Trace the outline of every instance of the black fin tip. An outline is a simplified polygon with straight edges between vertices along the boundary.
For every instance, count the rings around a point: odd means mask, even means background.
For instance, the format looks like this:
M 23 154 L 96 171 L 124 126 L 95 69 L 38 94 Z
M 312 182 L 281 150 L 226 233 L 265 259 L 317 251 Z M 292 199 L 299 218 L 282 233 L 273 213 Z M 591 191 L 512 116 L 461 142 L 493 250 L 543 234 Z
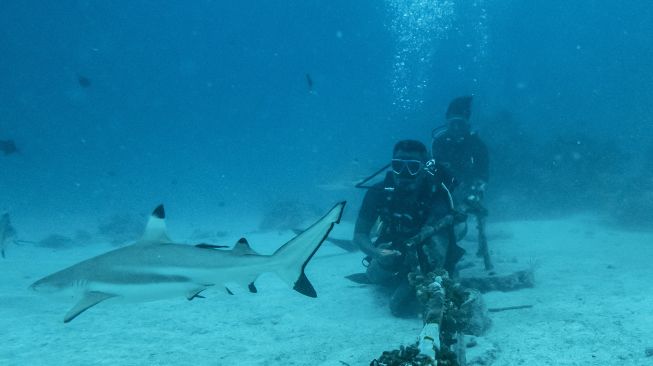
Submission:
M 160 219 L 164 219 L 165 217 L 165 212 L 163 204 L 160 204 L 160 205 L 156 207 L 152 213 L 152 217 L 153 216 Z
M 302 273 L 297 281 L 294 286 L 293 289 L 302 294 L 306 296 L 315 298 L 317 295 L 316 291 L 302 270 Z

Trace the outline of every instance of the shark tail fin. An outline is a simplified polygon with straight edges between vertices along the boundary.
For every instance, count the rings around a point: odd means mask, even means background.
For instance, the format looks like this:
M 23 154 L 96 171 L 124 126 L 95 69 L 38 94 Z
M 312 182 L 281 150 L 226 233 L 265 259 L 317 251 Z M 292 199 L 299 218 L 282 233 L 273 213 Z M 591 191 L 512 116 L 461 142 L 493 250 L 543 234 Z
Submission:
M 326 215 L 282 246 L 274 253 L 272 257 L 276 266 L 275 272 L 287 283 L 295 290 L 304 295 L 316 298 L 317 294 L 304 272 L 305 267 L 327 237 L 335 224 L 340 222 L 341 216 L 346 203 L 347 202 L 343 201 L 334 206 Z

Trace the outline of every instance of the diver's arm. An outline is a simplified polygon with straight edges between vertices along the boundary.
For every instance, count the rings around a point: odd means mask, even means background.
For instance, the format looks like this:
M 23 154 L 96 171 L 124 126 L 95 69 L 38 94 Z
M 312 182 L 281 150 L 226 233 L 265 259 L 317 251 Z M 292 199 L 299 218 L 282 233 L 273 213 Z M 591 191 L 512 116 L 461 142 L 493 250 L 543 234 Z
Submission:
M 378 249 L 375 248 L 372 242 L 370 234 L 378 215 L 377 207 L 382 197 L 376 190 L 370 188 L 366 193 L 361 206 L 357 220 L 355 225 L 353 241 L 365 254 L 375 257 L 378 255 Z
M 374 246 L 370 238 L 369 234 L 361 233 L 354 233 L 354 237 L 353 241 L 365 254 L 373 257 L 377 257 L 379 253 L 377 249 Z
M 400 251 L 392 249 L 390 243 L 383 243 L 378 245 L 378 247 L 372 242 L 368 234 L 360 233 L 354 233 L 354 241 L 365 254 L 376 260 L 390 260 L 394 257 L 402 255 Z
M 455 179 L 450 169 L 443 165 L 437 163 L 437 171 L 436 182 L 439 182 L 445 185 L 445 187 L 451 194 L 454 190 L 454 189 L 460 185 L 459 181 Z
M 422 235 L 430 233 L 432 235 L 446 227 L 452 224 L 454 216 L 456 212 L 452 204 L 451 192 L 448 192 L 446 188 L 441 186 L 435 194 L 432 201 L 428 216 L 420 232 Z

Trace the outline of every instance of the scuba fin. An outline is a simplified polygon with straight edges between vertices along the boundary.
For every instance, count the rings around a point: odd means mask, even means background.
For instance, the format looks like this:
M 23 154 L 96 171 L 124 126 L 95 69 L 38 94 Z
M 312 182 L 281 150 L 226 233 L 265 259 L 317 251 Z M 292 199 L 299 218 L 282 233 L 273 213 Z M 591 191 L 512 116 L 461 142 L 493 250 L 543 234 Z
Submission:
M 372 283 L 369 278 L 365 272 L 360 272 L 362 273 L 357 273 L 351 274 L 344 277 L 346 278 L 353 282 L 360 284 L 372 284 Z

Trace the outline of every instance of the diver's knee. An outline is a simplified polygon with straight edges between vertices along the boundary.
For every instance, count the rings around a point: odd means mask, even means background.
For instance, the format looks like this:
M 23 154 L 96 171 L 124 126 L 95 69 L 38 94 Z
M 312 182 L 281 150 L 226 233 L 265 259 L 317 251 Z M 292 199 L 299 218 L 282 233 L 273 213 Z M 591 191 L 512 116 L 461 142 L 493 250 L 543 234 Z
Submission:
M 458 223 L 454 225 L 454 231 L 455 237 L 457 242 L 461 241 L 466 235 L 468 230 L 467 223 L 468 222 L 464 221 Z
M 366 274 L 370 282 L 377 284 L 386 284 L 391 283 L 394 277 L 394 273 L 386 269 L 376 260 L 372 260 L 369 266 L 367 267 Z

